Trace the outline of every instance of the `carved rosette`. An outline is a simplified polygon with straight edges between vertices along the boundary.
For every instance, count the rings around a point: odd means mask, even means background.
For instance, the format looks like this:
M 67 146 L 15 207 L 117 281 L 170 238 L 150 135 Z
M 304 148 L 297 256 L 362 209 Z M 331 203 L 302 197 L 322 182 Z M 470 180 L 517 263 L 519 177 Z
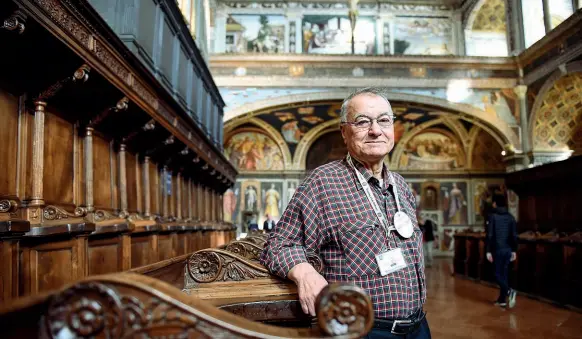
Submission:
M 250 242 L 262 248 L 266 243 L 266 239 L 263 238 L 258 236 L 246 236 L 248 237 L 244 238 L 246 242 L 247 241 Z
M 258 265 L 232 253 L 216 249 L 199 251 L 195 253 L 190 257 L 186 266 L 187 272 L 184 285 L 186 289 L 192 287 L 191 279 L 198 283 L 208 283 L 216 281 L 236 281 L 249 280 L 269 276 L 268 270 L 262 266 L 258 267 Z
M 102 284 L 94 282 L 88 282 L 76 285 L 55 296 L 51 301 L 45 318 L 46 324 L 49 334 L 52 338 L 71 337 L 90 337 L 100 335 L 109 338 L 120 338 L 123 330 L 122 317 L 122 310 L 120 298 L 114 290 Z
M 122 219 L 126 217 L 126 213 L 122 212 L 118 215 L 111 214 L 110 212 L 103 210 L 96 210 L 94 214 L 94 218 L 96 222 L 107 221 L 107 220 Z
M 309 252 L 306 256 L 307 256 L 307 260 L 310 265 L 313 266 L 316 271 L 321 274 L 323 271 L 324 266 L 322 260 L 317 254 Z
M 12 213 L 16 212 L 17 209 L 18 211 L 18 202 L 14 200 L 8 199 L 4 199 L 6 200 L 0 200 L 0 213 Z
M 374 317 L 373 309 L 371 301 L 363 289 L 353 285 L 348 285 L 330 284 L 323 289 L 318 296 L 316 302 L 318 323 L 320 328 L 330 336 L 347 335 L 358 333 L 367 333 L 373 325 Z
M 74 213 L 70 213 L 56 206 L 48 205 L 43 210 L 43 216 L 44 220 L 58 220 L 74 218 L 80 218 L 85 216 L 88 212 L 83 208 L 79 207 L 75 208 Z

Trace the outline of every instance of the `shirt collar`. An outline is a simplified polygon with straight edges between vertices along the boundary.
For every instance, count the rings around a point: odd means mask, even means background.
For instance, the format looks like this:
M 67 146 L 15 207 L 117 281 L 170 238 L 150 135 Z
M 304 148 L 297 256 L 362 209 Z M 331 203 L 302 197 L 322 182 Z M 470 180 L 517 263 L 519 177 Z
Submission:
M 372 182 L 377 185 L 379 185 L 379 181 L 368 171 L 364 165 L 352 156 L 351 158 L 353 163 L 355 167 L 363 176 L 368 183 Z M 392 184 L 389 175 L 389 171 L 385 163 L 382 170 L 383 185 L 382 190 L 386 189 Z M 346 161 L 347 163 L 347 156 Z

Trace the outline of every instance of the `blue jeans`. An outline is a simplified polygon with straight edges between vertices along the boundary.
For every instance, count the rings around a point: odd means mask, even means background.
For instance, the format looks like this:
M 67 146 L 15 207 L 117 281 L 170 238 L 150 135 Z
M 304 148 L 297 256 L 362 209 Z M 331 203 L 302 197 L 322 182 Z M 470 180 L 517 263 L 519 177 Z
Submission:
M 426 317 L 422 321 L 420 326 L 416 332 L 411 333 L 407 335 L 393 335 L 389 329 L 372 329 L 365 338 L 368 339 L 386 339 L 384 338 L 391 339 L 431 339 L 430 331 Z
M 497 301 L 501 303 L 505 303 L 507 296 L 509 292 L 509 267 L 511 256 L 511 249 L 501 249 L 495 251 L 493 255 L 493 263 L 495 267 L 495 277 L 497 282 L 500 287 L 500 294 Z

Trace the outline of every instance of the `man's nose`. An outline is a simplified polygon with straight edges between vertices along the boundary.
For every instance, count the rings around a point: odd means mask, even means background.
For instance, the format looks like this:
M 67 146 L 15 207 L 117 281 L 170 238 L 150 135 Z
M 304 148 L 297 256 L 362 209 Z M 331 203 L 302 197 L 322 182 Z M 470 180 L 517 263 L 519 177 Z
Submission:
M 372 120 L 371 126 L 370 127 L 368 131 L 368 134 L 371 135 L 378 136 L 382 133 L 382 129 L 376 120 Z

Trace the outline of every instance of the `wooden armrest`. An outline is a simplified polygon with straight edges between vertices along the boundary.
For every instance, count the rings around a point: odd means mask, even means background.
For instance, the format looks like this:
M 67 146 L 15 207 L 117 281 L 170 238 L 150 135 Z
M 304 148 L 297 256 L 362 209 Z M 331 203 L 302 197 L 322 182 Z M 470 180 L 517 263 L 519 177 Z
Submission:
M 316 301 L 318 329 L 284 328 L 258 323 L 227 312 L 186 294 L 168 284 L 146 276 L 129 273 L 117 273 L 88 278 L 53 292 L 18 300 L 11 305 L 0 309 L 0 326 L 3 338 L 22 338 L 39 337 L 43 338 L 78 337 L 122 338 L 160 336 L 182 336 L 190 338 L 265 338 L 276 337 L 299 338 L 323 338 L 337 336 L 344 338 L 358 338 L 363 336 L 372 328 L 374 317 L 371 301 L 362 290 L 355 286 L 331 284 L 322 291 Z

